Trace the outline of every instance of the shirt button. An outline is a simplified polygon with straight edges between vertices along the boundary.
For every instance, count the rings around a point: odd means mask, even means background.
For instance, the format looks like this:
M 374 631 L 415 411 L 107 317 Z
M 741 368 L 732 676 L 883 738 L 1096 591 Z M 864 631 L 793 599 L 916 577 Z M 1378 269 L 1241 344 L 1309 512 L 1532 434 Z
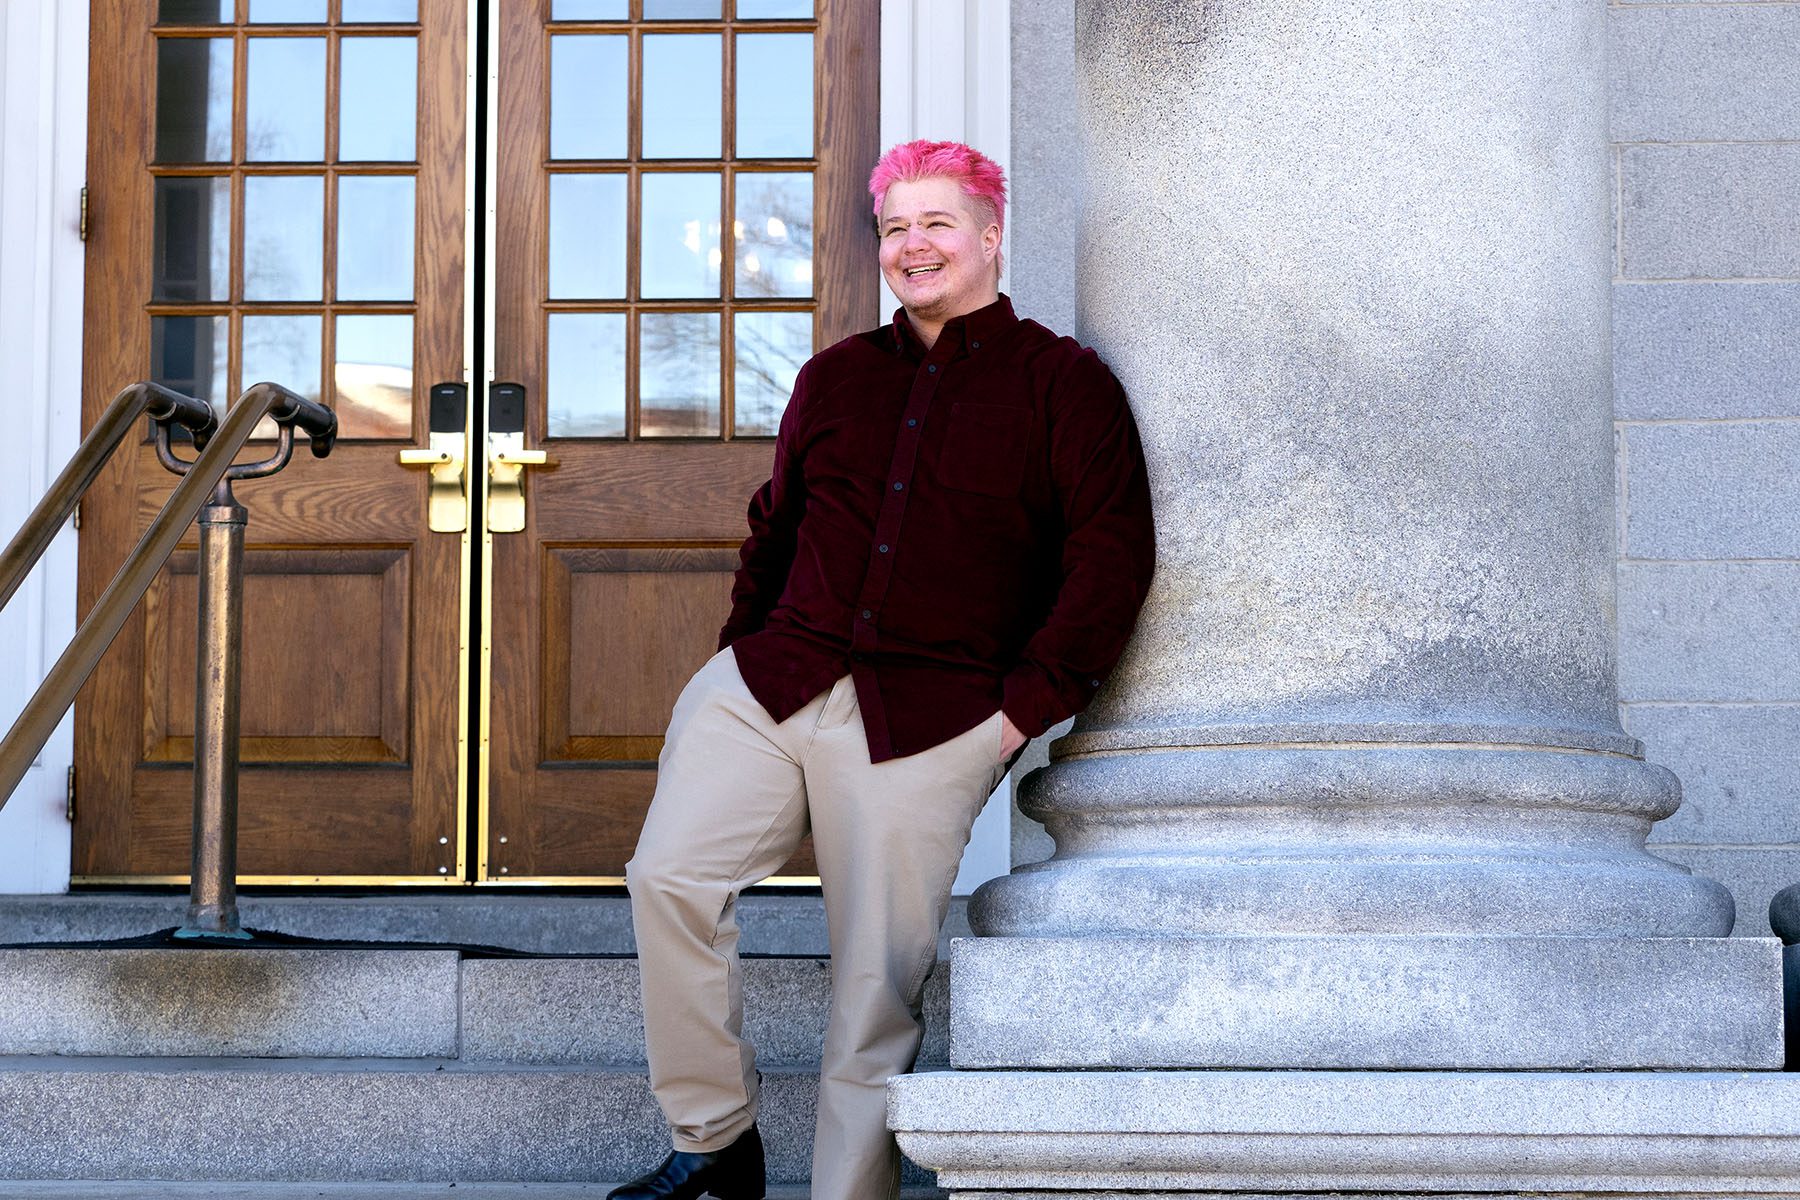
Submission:
M 893 490 L 897 492 L 904 490 L 904 482 L 896 481 L 893 485 Z
M 936 364 L 931 364 L 927 366 L 928 373 L 936 373 L 938 369 Z
M 889 552 L 889 546 L 886 544 L 879 544 L 878 549 L 879 553 L 885 554 Z
M 1101 685 L 1101 681 L 1097 679 L 1090 679 L 1090 686 L 1097 688 Z
M 862 619 L 867 620 L 871 619 L 873 615 L 872 610 L 866 609 L 861 611 Z
M 908 418 L 907 423 L 908 427 L 915 427 L 918 423 L 916 418 Z

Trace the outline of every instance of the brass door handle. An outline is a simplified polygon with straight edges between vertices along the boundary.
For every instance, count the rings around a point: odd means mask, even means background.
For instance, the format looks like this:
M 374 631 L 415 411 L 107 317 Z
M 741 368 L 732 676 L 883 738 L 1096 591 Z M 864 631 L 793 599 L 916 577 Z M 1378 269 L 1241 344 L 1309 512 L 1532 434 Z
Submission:
M 486 509 L 488 530 L 492 533 L 515 533 L 525 530 L 525 504 L 523 481 L 524 467 L 554 465 L 543 450 L 518 450 L 491 451 L 488 459 L 489 489 Z
M 460 532 L 467 528 L 467 502 L 465 492 L 465 461 L 462 453 L 440 448 L 410 448 L 399 451 L 398 460 L 401 465 L 429 467 L 431 476 L 428 503 L 428 527 L 434 532 Z M 453 435 L 460 442 L 461 434 Z

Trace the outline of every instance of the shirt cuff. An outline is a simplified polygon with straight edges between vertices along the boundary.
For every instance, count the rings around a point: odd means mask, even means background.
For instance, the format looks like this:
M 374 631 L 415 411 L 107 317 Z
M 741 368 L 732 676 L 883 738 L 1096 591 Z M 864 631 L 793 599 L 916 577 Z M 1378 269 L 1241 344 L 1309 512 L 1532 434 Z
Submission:
M 1027 738 L 1040 737 L 1061 720 L 1073 714 L 1066 706 L 1043 671 L 1029 664 L 1022 664 L 1006 675 L 1003 681 L 1002 711 Z

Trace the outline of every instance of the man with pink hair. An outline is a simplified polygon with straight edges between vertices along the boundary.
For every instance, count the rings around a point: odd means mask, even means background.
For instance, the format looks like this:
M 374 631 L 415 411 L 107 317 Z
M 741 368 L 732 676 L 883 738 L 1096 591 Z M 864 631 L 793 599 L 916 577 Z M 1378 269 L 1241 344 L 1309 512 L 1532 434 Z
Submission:
M 1000 167 L 961 143 L 917 141 L 893 147 L 870 176 L 882 273 L 901 305 L 891 324 L 828 347 L 803 366 L 778 431 L 771 479 L 754 495 L 720 650 L 690 681 L 673 707 L 655 792 L 627 877 L 638 944 L 652 1088 L 672 1130 L 674 1149 L 657 1169 L 610 1194 L 617 1200 L 757 1200 L 765 1194 L 754 1050 L 743 1038 L 735 901 L 741 890 L 776 871 L 811 832 L 830 932 L 833 990 L 818 1097 L 812 1176 L 813 1200 L 890 1200 L 898 1194 L 899 1152 L 885 1124 L 886 1080 L 911 1068 L 921 1043 L 920 1001 L 973 819 L 1027 740 L 1085 707 L 1123 651 L 1152 576 L 1154 547 L 1147 477 L 1135 426 L 1120 386 L 1094 352 L 1017 316 L 999 287 L 1006 190 Z

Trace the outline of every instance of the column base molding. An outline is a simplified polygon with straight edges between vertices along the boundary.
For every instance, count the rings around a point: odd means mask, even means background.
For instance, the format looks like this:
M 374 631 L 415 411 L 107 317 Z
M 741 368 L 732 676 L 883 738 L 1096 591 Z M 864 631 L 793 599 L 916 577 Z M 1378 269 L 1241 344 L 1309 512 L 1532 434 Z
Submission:
M 903 1151 L 959 1200 L 1001 1191 L 1009 1200 L 1130 1193 L 1134 1200 L 1228 1191 L 1277 1197 L 1306 1192 L 1513 1196 L 1526 1192 L 1653 1193 L 1659 1196 L 1800 1195 L 1800 1073 L 1419 1072 L 1145 1072 L 946 1072 L 898 1077 L 889 1086 L 889 1120 Z
M 963 938 L 952 945 L 951 1064 L 958 1069 L 1324 1069 L 1649 1070 L 1779 1069 L 1783 1062 L 1781 945 L 1776 939 L 1290 935 L 1205 937 Z

